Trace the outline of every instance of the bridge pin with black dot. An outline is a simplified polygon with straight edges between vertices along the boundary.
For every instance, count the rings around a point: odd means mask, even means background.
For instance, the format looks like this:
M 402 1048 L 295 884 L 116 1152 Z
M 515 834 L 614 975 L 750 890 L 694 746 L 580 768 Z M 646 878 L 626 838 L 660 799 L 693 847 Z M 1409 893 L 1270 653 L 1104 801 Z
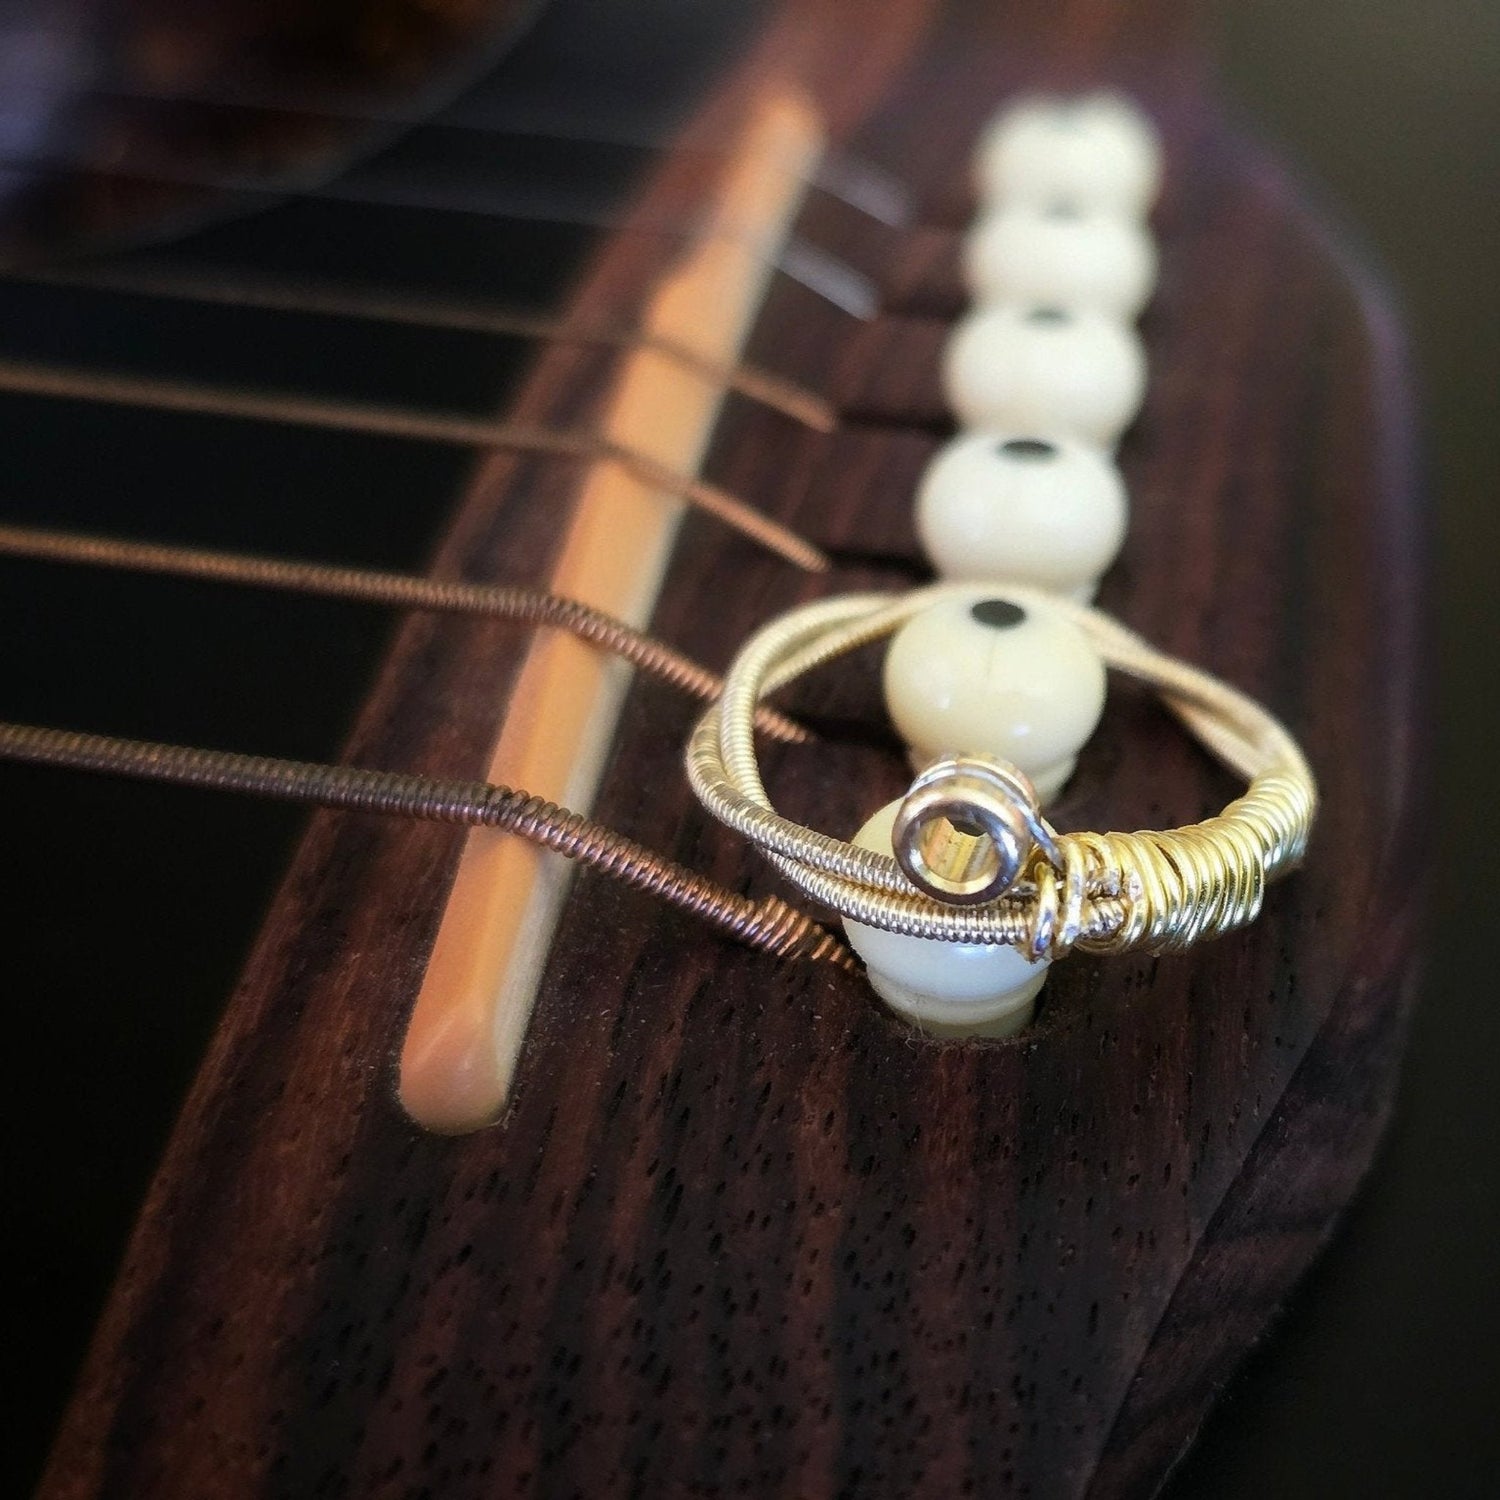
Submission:
M 1111 458 L 1097 447 L 1066 438 L 968 432 L 953 439 L 940 450 L 924 472 L 917 491 L 916 526 L 925 553 L 939 575 L 952 580 L 999 580 L 1032 584 L 1088 602 L 1124 540 L 1129 504 L 1123 478 Z
M 1019 605 L 1001 594 L 977 590 L 973 595 L 945 598 L 911 617 L 891 638 L 883 669 L 884 694 L 890 718 L 919 766 L 952 752 L 989 756 L 1013 763 L 1034 785 L 1043 803 L 1058 795 L 1103 712 L 1106 670 L 1097 650 L 1078 626 L 1042 604 Z

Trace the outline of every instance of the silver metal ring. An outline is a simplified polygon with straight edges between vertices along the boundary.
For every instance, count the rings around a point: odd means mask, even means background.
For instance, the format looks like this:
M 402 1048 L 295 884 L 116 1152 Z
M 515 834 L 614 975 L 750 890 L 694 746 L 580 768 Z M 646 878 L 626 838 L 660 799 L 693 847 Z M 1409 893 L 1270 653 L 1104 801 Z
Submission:
M 902 802 L 893 827 L 893 848 L 898 864 L 915 886 L 934 899 L 957 905 L 979 905 L 999 898 L 1017 882 L 1037 849 L 1038 797 L 1028 777 L 1008 762 L 973 756 L 944 756 L 919 775 Z

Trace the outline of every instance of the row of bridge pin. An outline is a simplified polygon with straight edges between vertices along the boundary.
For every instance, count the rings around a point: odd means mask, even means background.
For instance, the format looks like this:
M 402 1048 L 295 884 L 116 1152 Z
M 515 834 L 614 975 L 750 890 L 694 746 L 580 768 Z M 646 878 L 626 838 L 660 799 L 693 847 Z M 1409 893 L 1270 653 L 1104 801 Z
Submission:
M 910 620 L 890 641 L 882 679 L 887 708 L 918 772 L 947 757 L 978 754 L 1019 768 L 1043 804 L 1059 794 L 1103 710 L 1105 667 L 1088 638 L 1063 615 L 1004 599 L 994 585 L 1012 581 L 1089 602 L 1125 538 L 1129 499 L 1113 451 L 1145 397 L 1146 359 L 1134 322 L 1157 284 L 1157 253 L 1147 220 L 1161 183 L 1161 152 L 1154 127 L 1128 99 L 1102 94 L 1025 99 L 1001 111 L 981 133 L 973 164 L 979 213 L 963 242 L 963 268 L 974 306 L 955 326 L 944 352 L 941 378 L 960 432 L 935 455 L 919 483 L 915 518 L 923 548 L 940 578 L 976 582 L 974 595 L 938 603 Z M 897 1012 L 934 1035 L 1010 1035 L 1029 1023 L 1048 967 L 1011 946 L 946 943 L 897 935 L 850 921 L 845 927 L 877 993 Z M 863 847 L 891 854 L 900 799 L 875 812 L 854 838 Z

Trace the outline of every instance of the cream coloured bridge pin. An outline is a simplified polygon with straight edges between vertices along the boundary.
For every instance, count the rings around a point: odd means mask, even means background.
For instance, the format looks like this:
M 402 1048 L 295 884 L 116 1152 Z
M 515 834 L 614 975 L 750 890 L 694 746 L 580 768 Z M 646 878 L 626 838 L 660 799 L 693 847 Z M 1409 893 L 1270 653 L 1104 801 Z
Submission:
M 1031 961 L 1016 945 L 959 943 L 894 933 L 844 918 L 847 940 L 866 964 L 870 985 L 889 1007 L 918 1028 L 935 1036 L 1010 1036 L 1024 1027 L 1033 1019 L 1035 997 L 1045 981 L 1049 966 L 1045 961 Z M 892 801 L 874 814 L 853 837 L 856 845 L 885 855 L 896 852 L 895 825 L 909 799 Z
M 963 241 L 963 270 L 970 293 L 978 303 L 1019 302 L 1089 307 L 1120 320 L 1132 320 L 1141 312 L 1155 288 L 1158 258 L 1151 235 L 1139 222 L 1114 213 L 1084 210 L 1064 200 L 1050 205 L 1008 204 L 979 218 Z
M 1101 658 L 1080 628 L 1040 604 L 1018 605 L 996 591 L 976 590 L 973 594 L 942 600 L 910 618 L 891 638 L 882 676 L 887 709 L 919 765 L 956 751 L 1010 761 L 1033 782 L 1043 802 L 1055 798 L 1072 772 L 1078 753 L 1097 725 L 1105 699 L 1105 670 Z
M 1127 491 L 1117 466 L 1100 448 L 1073 440 L 998 433 L 967 433 L 950 440 L 928 465 L 917 490 L 916 527 L 923 549 L 937 572 L 946 579 L 1019 582 L 1062 593 L 1087 603 L 1123 543 L 1128 517 Z
M 973 312 L 955 325 L 943 352 L 942 378 L 946 400 L 963 427 L 1071 435 L 1102 446 L 1112 446 L 1137 414 L 1145 392 L 1146 362 L 1140 339 L 1129 326 L 1089 308 L 1015 303 L 994 305 Z
M 1145 218 L 1157 197 L 1162 173 L 1161 150 L 1156 130 L 1143 112 L 1120 94 L 1097 93 L 1074 97 L 1038 97 L 1020 101 L 1002 110 L 982 132 L 975 151 L 975 184 L 980 201 L 987 206 L 1020 203 L 1049 204 L 1063 201 L 1085 210 Z

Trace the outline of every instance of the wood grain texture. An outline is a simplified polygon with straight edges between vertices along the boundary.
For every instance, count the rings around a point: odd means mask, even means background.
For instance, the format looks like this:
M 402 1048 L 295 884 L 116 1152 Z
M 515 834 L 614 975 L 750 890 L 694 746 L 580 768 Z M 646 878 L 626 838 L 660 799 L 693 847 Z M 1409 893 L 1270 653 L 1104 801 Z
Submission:
M 1049 982 L 1038 1027 L 1013 1043 L 938 1043 L 914 1037 L 847 975 L 769 962 L 711 939 L 684 918 L 587 874 L 576 882 L 502 1125 L 459 1141 L 418 1135 L 394 1104 L 393 1060 L 459 843 L 453 831 L 316 817 L 173 1137 L 49 1468 L 44 1496 L 1149 1494 L 1320 1242 L 1363 1171 L 1385 1115 L 1408 987 L 1420 740 L 1415 528 L 1400 354 L 1383 311 L 1275 169 L 1224 130 L 1168 6 L 1119 31 L 1108 7 L 1019 5 L 991 37 L 962 14 L 936 27 L 893 89 L 874 63 L 836 99 L 835 120 L 928 194 L 930 223 L 962 219 L 962 148 L 1000 93 L 1021 81 L 1123 79 L 1154 109 L 1168 138 L 1162 289 L 1144 324 L 1154 375 L 1146 409 L 1120 453 L 1134 497 L 1131 535 L 1100 601 L 1148 637 L 1262 698 L 1303 740 L 1326 797 L 1307 869 L 1275 890 L 1255 928 L 1181 958 L 1070 959 Z M 840 397 L 859 418 L 822 438 L 739 401 L 725 413 L 706 471 L 848 558 L 831 579 L 808 581 L 696 517 L 686 524 L 654 629 L 718 665 L 765 616 L 815 593 L 891 580 L 914 569 L 910 485 L 943 433 L 930 355 L 942 326 L 910 310 L 861 330 L 792 285 L 777 287 L 749 352 Z M 362 762 L 465 773 L 482 763 L 516 639 L 484 626 L 432 619 L 407 624 L 350 750 Z M 1234 789 L 1145 696 L 1120 683 L 1057 818 L 1063 826 L 1139 827 L 1203 816 Z M 728 882 L 767 887 L 765 869 L 696 809 L 677 766 L 692 710 L 656 684 L 635 685 L 597 807 L 604 819 Z M 906 779 L 878 724 L 870 663 L 803 686 L 798 706 L 857 732 L 768 755 L 768 783 L 788 813 L 845 835 Z M 568 476 L 511 461 L 487 469 L 434 566 L 509 579 L 544 567 Z M 526 398 L 532 415 L 583 417 L 606 372 L 594 359 L 553 354 Z M 844 49 L 816 40 L 840 10 L 799 4 L 752 69 L 789 42 L 830 88 Z M 583 293 L 595 307 L 621 305 L 659 268 L 638 246 L 614 248 Z M 803 227 L 836 250 L 868 232 L 826 204 Z

